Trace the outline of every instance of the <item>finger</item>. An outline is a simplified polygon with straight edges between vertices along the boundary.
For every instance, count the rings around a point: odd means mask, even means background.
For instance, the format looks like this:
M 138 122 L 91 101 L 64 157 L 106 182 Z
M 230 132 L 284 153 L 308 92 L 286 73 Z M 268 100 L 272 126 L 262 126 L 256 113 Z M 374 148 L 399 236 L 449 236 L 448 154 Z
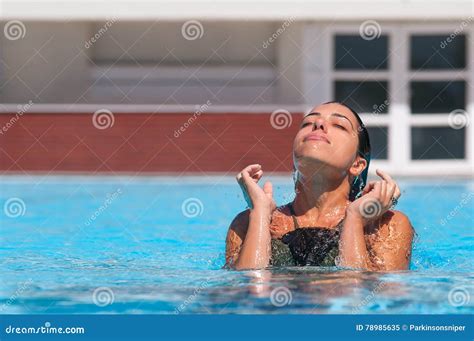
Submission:
M 243 169 L 250 172 L 252 170 L 260 169 L 261 167 L 261 165 L 259 164 L 253 164 L 249 165 Z
M 250 174 L 252 174 L 262 168 L 260 164 L 253 164 L 248 166 L 247 166 L 236 176 L 240 177 L 242 173 L 246 172 Z
M 251 175 L 260 169 L 261 169 L 261 165 L 259 164 L 253 164 L 246 167 L 240 172 L 237 174 L 236 179 L 238 182 L 242 181 L 242 179 L 243 173 L 247 173 Z
M 263 170 L 261 169 L 255 168 L 257 169 L 252 169 L 249 173 L 249 175 L 253 178 L 259 177 L 257 176 L 262 173 L 263 173 Z
M 364 187 L 362 191 L 362 195 L 363 195 L 367 194 L 373 190 L 373 184 L 372 186 L 368 185 Z
M 401 193 L 399 188 L 396 182 L 391 176 L 384 172 L 377 168 L 376 173 L 387 181 L 391 186 L 395 186 L 395 189 L 390 199 L 393 198 L 398 199 L 401 195 Z
M 252 176 L 257 173 L 257 172 L 261 170 L 261 165 L 257 164 L 255 165 L 251 165 L 247 167 L 243 170 L 247 172 L 248 172 L 250 176 Z
M 382 182 L 378 181 L 374 184 L 374 187 L 373 192 L 376 198 L 380 198 L 381 188 L 381 183 Z
M 396 188 L 396 186 L 389 186 L 388 190 L 387 191 L 387 197 L 389 201 L 389 205 L 392 205 L 392 199 L 397 199 L 394 196 Z
M 252 178 L 251 177 L 248 172 L 244 171 L 240 174 L 242 174 L 241 181 L 242 182 L 245 184 L 250 184 L 248 183 L 254 182 Z
M 273 187 L 271 182 L 269 181 L 267 181 L 263 186 L 263 190 L 269 199 L 272 199 L 273 197 Z
M 260 170 L 258 171 L 252 175 L 252 178 L 257 181 L 263 176 L 263 170 Z
M 395 199 L 399 199 L 401 195 L 401 192 L 398 185 L 395 185 L 395 190 L 393 196 Z
M 368 193 L 374 189 L 374 184 L 375 186 L 376 181 L 371 181 L 364 187 L 363 192 L 364 195 Z
M 385 172 L 379 169 L 376 169 L 376 174 L 384 180 L 388 182 L 394 182 L 394 181 L 390 175 L 389 175 Z
M 394 192 L 396 188 L 396 183 L 392 182 L 387 182 L 387 197 L 390 193 L 390 197 L 393 196 Z
M 381 171 L 377 170 L 379 174 L 384 176 L 383 177 L 387 183 L 388 184 L 387 191 L 391 191 L 392 188 L 394 188 L 398 187 L 397 184 L 388 174 Z M 392 193 L 392 197 L 394 194 L 395 193 Z M 390 198 L 391 200 L 391 197 Z
M 380 195 L 379 199 L 381 200 L 382 204 L 386 205 L 386 198 L 387 186 L 387 182 L 385 181 L 381 181 L 381 186 Z

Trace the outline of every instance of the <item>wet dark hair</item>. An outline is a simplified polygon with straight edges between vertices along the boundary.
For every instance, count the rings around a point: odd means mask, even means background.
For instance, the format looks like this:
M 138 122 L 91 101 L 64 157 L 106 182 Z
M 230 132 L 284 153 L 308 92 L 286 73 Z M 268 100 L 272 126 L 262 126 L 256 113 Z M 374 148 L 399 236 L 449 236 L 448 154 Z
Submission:
M 349 199 L 353 201 L 361 196 L 363 189 L 367 183 L 367 179 L 369 166 L 371 157 L 371 150 L 369 134 L 367 129 L 357 112 L 348 105 L 342 102 L 336 101 L 331 101 L 320 104 L 322 105 L 329 104 L 338 104 L 345 107 L 351 111 L 358 121 L 359 127 L 357 128 L 359 141 L 358 146 L 358 154 L 367 161 L 367 165 L 363 171 L 360 175 L 355 177 L 352 183 L 349 195 Z

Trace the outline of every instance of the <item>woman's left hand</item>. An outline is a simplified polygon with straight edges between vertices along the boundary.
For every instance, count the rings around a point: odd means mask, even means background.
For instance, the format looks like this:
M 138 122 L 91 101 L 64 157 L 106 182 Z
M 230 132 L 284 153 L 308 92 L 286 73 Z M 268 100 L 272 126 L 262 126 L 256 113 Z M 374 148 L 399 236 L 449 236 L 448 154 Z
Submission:
M 379 218 L 387 211 L 394 206 L 401 195 L 400 189 L 395 181 L 386 173 L 378 169 L 377 168 L 376 173 L 382 179 L 377 181 L 370 181 L 363 190 L 363 195 L 348 206 L 347 212 L 351 217 L 355 217 L 361 220 L 364 224 L 364 225 Z

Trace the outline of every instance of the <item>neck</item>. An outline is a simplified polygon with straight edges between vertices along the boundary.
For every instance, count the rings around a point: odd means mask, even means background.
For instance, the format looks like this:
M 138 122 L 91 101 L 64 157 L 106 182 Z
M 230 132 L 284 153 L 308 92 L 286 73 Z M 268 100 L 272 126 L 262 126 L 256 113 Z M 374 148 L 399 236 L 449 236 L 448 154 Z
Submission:
M 349 204 L 348 195 L 350 188 L 347 177 L 333 178 L 329 178 L 321 174 L 316 174 L 310 177 L 306 177 L 300 173 L 296 186 L 296 196 L 293 202 L 293 207 L 297 216 L 302 215 L 314 222 L 336 219 L 340 219 L 344 216 L 346 207 Z

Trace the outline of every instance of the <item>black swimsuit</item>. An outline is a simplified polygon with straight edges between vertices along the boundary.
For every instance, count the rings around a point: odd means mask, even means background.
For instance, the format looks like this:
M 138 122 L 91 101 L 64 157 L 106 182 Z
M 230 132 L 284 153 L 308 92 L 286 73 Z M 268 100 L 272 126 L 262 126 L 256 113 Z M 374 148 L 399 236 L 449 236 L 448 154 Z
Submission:
M 342 225 L 343 219 L 339 222 L 335 228 L 319 227 L 299 227 L 295 217 L 295 213 L 292 204 L 289 204 L 295 228 L 296 229 L 285 234 L 279 239 L 271 239 L 272 254 L 271 265 L 276 266 L 336 266 L 335 261 L 338 254 L 340 230 L 339 230 Z

